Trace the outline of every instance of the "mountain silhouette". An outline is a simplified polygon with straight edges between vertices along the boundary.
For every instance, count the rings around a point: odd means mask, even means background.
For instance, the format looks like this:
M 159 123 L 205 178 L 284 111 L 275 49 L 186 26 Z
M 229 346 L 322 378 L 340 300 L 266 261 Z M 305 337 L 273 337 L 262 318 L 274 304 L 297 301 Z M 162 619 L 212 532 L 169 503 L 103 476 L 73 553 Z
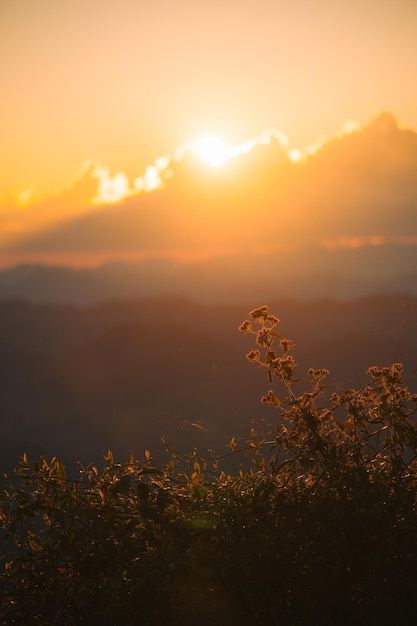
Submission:
M 219 453 L 224 453 L 231 436 L 247 437 L 253 419 L 257 430 L 266 429 L 269 423 L 274 433 L 279 413 L 259 401 L 268 386 L 265 369 L 251 367 L 244 355 L 255 346 L 253 336 L 239 333 L 238 326 L 248 315 L 248 305 L 204 306 L 183 297 L 137 300 L 120 300 L 89 307 L 38 305 L 14 301 L 0 302 L 0 374 L 2 446 L 0 472 L 9 471 L 26 450 L 32 462 L 40 455 L 57 455 L 73 473 L 76 462 L 100 462 L 103 453 L 110 447 L 119 459 L 127 459 L 130 453 L 140 456 L 147 447 L 156 455 L 162 451 L 160 436 L 167 435 L 171 444 L 190 452 L 196 444 L 202 450 L 212 447 Z M 417 326 L 416 321 L 417 299 L 388 296 L 375 296 L 344 303 L 325 300 L 306 303 L 280 299 L 270 302 L 270 310 L 281 318 L 278 331 L 295 342 L 294 356 L 298 363 L 297 376 L 304 377 L 309 366 L 330 368 L 329 384 L 339 384 L 338 389 L 361 387 L 366 379 L 366 369 L 373 364 L 384 366 L 397 361 L 403 361 L 407 383 L 416 391 Z

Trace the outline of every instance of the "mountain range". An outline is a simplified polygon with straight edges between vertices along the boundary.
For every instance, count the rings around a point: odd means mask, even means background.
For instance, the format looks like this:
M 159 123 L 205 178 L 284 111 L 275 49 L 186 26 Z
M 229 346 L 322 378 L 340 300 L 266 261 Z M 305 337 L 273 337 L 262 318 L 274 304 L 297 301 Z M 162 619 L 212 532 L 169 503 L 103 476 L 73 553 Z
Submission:
M 159 437 L 167 435 L 170 445 L 189 452 L 196 446 L 202 451 L 213 448 L 220 454 L 227 453 L 226 445 L 232 436 L 246 438 L 252 425 L 260 432 L 275 429 L 280 412 L 259 402 L 267 387 L 266 371 L 248 363 L 244 355 L 255 346 L 253 336 L 239 333 L 238 326 L 249 315 L 246 305 L 214 306 L 202 305 L 185 298 L 172 297 L 130 301 L 120 300 L 87 307 L 35 304 L 14 301 L 0 302 L 0 351 L 1 439 L 0 472 L 10 470 L 25 451 L 33 461 L 40 455 L 57 455 L 73 473 L 77 463 L 99 462 L 110 447 L 118 459 L 127 459 L 131 453 L 141 457 L 146 448 L 160 455 L 163 448 Z M 416 321 L 417 299 L 392 296 L 372 296 L 349 302 L 318 301 L 306 303 L 284 300 L 270 301 L 270 311 L 280 317 L 279 332 L 295 342 L 293 353 L 298 365 L 297 376 L 304 378 L 309 367 L 326 367 L 331 371 L 328 380 L 333 389 L 360 388 L 367 379 L 365 372 L 370 365 L 388 366 L 397 361 L 404 363 L 404 376 L 411 389 L 416 390 L 417 325 Z M 276 394 L 287 393 L 277 385 Z

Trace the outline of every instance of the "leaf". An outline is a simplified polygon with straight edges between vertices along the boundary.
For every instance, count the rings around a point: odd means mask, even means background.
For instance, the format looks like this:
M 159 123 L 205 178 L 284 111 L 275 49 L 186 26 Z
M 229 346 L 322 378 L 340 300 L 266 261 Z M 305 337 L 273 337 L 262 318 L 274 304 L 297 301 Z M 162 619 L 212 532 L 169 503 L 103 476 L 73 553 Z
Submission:
M 232 452 L 235 451 L 236 447 L 237 447 L 237 443 L 235 439 L 235 436 L 233 436 L 230 441 L 228 445 L 232 451 Z
M 145 451 L 145 456 L 147 461 L 150 461 L 151 457 L 151 454 L 149 450 L 147 448 Z
M 104 456 L 104 460 L 106 461 L 112 465 L 114 462 L 113 454 L 111 450 L 109 448 L 107 454 L 107 455 Z
M 270 397 L 272 401 L 275 406 L 280 407 L 281 405 L 281 401 L 278 396 L 276 396 L 273 392 Z
M 162 481 L 160 480 L 159 480 L 153 476 L 150 476 L 150 481 L 151 479 L 152 484 L 158 487 L 162 490 L 164 490 L 165 487 Z
M 56 460 L 55 463 L 55 470 L 57 477 L 63 481 L 67 480 L 66 479 L 66 471 L 64 466 L 61 462 Z
M 138 475 L 153 474 L 163 475 L 165 473 L 160 468 L 154 467 L 149 467 L 147 468 L 141 468 L 138 473 L 140 474 Z
M 266 395 L 261 398 L 261 402 L 265 403 L 269 405 L 274 405 L 277 407 L 281 406 L 281 400 L 276 396 L 272 390 L 271 388 Z
M 199 464 L 200 463 L 196 462 L 194 464 L 194 471 L 196 475 L 200 475 L 200 473 L 201 469 Z
M 33 540 L 29 540 L 28 544 L 32 552 L 39 552 L 41 549 L 39 545 Z

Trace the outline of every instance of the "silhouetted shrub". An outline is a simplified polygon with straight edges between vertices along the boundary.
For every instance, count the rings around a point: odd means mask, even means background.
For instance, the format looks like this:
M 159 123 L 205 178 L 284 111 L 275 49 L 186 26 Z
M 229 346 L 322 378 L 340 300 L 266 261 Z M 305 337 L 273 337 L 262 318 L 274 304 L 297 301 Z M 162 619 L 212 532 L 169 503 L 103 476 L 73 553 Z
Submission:
M 168 464 L 155 463 L 147 450 L 143 459 L 130 458 L 126 463 L 116 463 L 109 450 L 103 470 L 92 465 L 82 468 L 78 480 L 68 480 L 59 460 L 42 458 L 31 466 L 25 454 L 0 491 L 0 520 L 6 550 L 0 582 L 2 624 L 87 624 L 92 625 L 175 624 L 409 624 L 417 609 L 414 587 L 417 561 L 416 472 L 417 431 L 415 419 L 417 397 L 411 394 L 402 379 L 402 365 L 369 368 L 369 381 L 362 389 L 333 393 L 325 386 L 326 369 L 309 369 L 305 378 L 297 378 L 291 342 L 277 333 L 278 319 L 264 306 L 254 310 L 239 330 L 255 335 L 256 347 L 246 356 L 251 363 L 266 370 L 268 389 L 262 400 L 278 410 L 276 431 L 259 434 L 253 429 L 244 445 L 231 438 L 229 454 L 201 460 L 196 451 L 180 456 L 171 450 Z M 236 459 L 235 471 L 230 471 L 230 459 Z

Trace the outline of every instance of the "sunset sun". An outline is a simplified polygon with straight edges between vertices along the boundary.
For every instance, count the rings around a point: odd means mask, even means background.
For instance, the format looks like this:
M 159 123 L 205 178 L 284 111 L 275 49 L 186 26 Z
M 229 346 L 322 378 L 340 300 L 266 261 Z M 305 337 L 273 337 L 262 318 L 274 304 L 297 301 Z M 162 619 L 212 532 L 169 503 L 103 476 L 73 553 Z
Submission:
M 225 164 L 230 155 L 230 151 L 226 144 L 219 138 L 211 136 L 205 136 L 194 143 L 194 149 L 197 155 L 206 163 L 213 167 L 219 167 Z

